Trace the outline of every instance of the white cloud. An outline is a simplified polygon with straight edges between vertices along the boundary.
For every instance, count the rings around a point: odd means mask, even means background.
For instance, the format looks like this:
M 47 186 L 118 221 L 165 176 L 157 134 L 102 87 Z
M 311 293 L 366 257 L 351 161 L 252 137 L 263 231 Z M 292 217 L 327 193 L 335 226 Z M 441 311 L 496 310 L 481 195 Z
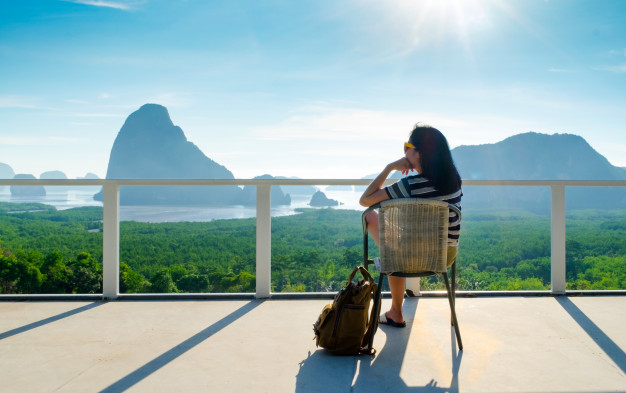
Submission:
M 39 146 L 60 145 L 64 145 L 70 143 L 75 143 L 80 141 L 76 138 L 62 137 L 47 137 L 43 138 L 39 137 L 22 137 L 0 136 L 0 145 L 23 146 Z
M 616 73 L 626 73 L 626 64 L 621 64 L 623 65 L 609 66 L 605 66 L 596 68 L 596 70 L 602 71 L 606 71 Z
M 109 8 L 117 9 L 122 10 L 129 10 L 133 8 L 127 3 L 116 1 L 89 0 L 67 0 L 67 1 L 78 4 Z
M 14 108 L 31 109 L 40 108 L 38 104 L 39 99 L 34 97 L 17 95 L 0 95 L 0 108 Z
M 122 114 L 106 113 L 75 113 L 69 115 L 82 118 L 87 117 L 108 118 L 119 118 L 124 116 Z
M 551 72 L 564 73 L 566 73 L 573 72 L 573 71 L 569 69 L 555 68 L 551 68 L 547 71 Z
M 294 109 L 289 116 L 282 121 L 253 128 L 242 139 L 241 148 L 246 154 L 234 154 L 226 147 L 220 150 L 214 144 L 213 151 L 208 155 L 229 168 L 237 176 L 253 176 L 266 172 L 278 175 L 318 178 L 357 178 L 380 171 L 387 163 L 403 155 L 403 145 L 415 123 L 420 122 L 433 125 L 442 130 L 447 136 L 458 130 L 465 130 L 470 127 L 462 120 L 449 118 L 438 114 L 419 112 L 377 110 L 349 107 L 331 107 L 329 103 L 318 104 Z M 248 144 L 254 148 L 246 148 Z
M 170 108 L 186 107 L 196 103 L 196 99 L 194 97 L 192 93 L 181 91 L 183 92 L 162 92 L 158 93 L 145 97 L 141 97 L 142 103 L 138 104 L 137 109 L 142 105 L 146 103 L 152 103 L 162 105 L 166 107 L 171 112 Z
M 72 104 L 86 105 L 91 103 L 89 102 L 84 100 L 76 99 L 66 99 L 65 102 Z
M 414 112 L 398 112 L 348 108 L 334 108 L 315 106 L 295 110 L 292 116 L 277 124 L 265 125 L 253 129 L 251 137 L 260 140 L 320 140 L 332 142 L 337 141 L 359 141 L 402 140 L 407 137 L 415 123 L 424 122 L 441 127 L 462 125 L 459 121 L 441 117 L 437 115 Z
M 608 66 L 600 68 L 603 71 L 616 72 L 614 73 L 621 74 L 626 73 L 626 64 L 621 64 L 623 65 L 613 66 Z
M 152 59 L 148 57 L 115 56 L 110 56 L 99 54 L 92 56 L 91 55 L 77 56 L 77 59 L 82 62 L 89 65 L 104 66 L 140 67 L 152 67 L 165 63 L 161 60 L 157 59 Z

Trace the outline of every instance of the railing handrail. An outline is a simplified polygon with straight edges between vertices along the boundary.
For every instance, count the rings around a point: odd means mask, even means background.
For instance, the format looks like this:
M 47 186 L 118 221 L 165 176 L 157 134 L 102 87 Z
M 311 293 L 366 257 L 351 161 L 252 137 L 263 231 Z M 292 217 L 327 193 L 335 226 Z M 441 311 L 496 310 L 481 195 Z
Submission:
M 103 298 L 116 299 L 119 295 L 119 232 L 120 224 L 119 213 L 120 201 L 119 194 L 121 186 L 255 186 L 257 194 L 256 207 L 257 211 L 256 240 L 256 297 L 263 298 L 271 296 L 271 186 L 368 185 L 372 179 L 0 179 L 0 186 L 102 186 L 103 193 Z M 551 294 L 564 294 L 566 290 L 565 249 L 565 187 L 626 187 L 626 180 L 471 180 L 463 180 L 463 186 L 516 186 L 551 187 Z M 389 178 L 385 183 L 389 184 L 398 180 Z
M 358 179 L 342 178 L 332 179 L 326 178 L 306 179 L 177 179 L 170 179 L 0 179 L 0 186 L 36 186 L 41 185 L 46 186 L 64 186 L 68 185 L 83 186 L 101 186 L 108 185 L 131 186 L 211 186 L 244 185 L 256 186 L 261 185 L 280 186 L 284 185 L 295 186 L 320 185 L 368 185 L 373 179 Z M 546 187 L 553 186 L 576 187 L 626 187 L 626 180 L 518 180 L 496 179 L 487 180 L 463 179 L 463 186 L 541 186 Z M 387 179 L 387 183 L 394 182 L 399 179 Z

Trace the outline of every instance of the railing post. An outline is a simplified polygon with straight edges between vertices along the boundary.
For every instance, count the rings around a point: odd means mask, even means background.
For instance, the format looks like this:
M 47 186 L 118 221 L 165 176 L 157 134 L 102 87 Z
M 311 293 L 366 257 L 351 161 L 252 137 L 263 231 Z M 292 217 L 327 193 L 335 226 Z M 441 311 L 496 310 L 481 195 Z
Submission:
M 117 298 L 119 294 L 119 197 L 119 185 L 115 184 L 105 184 L 103 187 L 103 298 L 113 299 Z
M 413 296 L 421 296 L 421 291 L 420 278 L 418 277 L 409 277 L 411 278 L 406 278 L 406 289 L 411 291 L 413 294 Z
M 256 186 L 257 190 L 256 209 L 256 298 L 266 298 L 270 297 L 271 283 L 271 184 L 260 184 Z
M 565 212 L 565 187 L 561 185 L 553 185 L 551 188 L 552 201 L 551 208 L 551 290 L 553 294 L 565 294 L 566 286 L 566 235 Z

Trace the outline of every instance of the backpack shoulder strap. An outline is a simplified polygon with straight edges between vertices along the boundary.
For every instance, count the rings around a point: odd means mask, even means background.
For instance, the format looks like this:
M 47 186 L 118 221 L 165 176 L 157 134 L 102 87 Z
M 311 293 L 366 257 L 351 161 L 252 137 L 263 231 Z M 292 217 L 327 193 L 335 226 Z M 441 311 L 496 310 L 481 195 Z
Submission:
M 370 347 L 369 343 L 371 335 L 375 333 L 378 327 L 378 314 L 379 310 L 375 309 L 375 307 L 372 307 L 368 323 L 367 329 L 364 335 L 359 353 L 360 354 L 374 355 L 377 351 L 375 349 Z M 378 287 L 373 281 L 373 279 L 367 270 L 363 269 L 367 274 L 371 283 L 372 296 L 376 296 Z

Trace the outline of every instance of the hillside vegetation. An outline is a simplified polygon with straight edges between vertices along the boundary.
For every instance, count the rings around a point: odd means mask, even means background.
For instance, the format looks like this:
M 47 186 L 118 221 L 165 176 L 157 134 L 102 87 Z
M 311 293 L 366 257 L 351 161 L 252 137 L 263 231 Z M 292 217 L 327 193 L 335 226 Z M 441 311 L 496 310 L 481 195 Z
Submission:
M 206 222 L 152 223 L 122 222 L 120 230 L 120 290 L 125 293 L 214 292 L 255 292 L 255 219 L 234 219 Z M 0 203 L 0 293 L 98 293 L 102 291 L 102 208 L 86 207 L 59 211 L 48 205 Z M 465 212 L 458 261 L 458 289 L 475 290 L 541 290 L 550 288 L 550 217 L 521 212 Z M 342 287 L 353 266 L 362 263 L 361 213 L 357 211 L 324 209 L 302 209 L 298 215 L 272 218 L 272 292 L 334 291 Z M 626 211 L 580 211 L 567 215 L 567 289 L 626 289 Z M 440 289 L 444 286 L 436 277 L 422 280 L 423 289 Z M 378 255 L 375 246 L 371 246 L 370 255 Z

